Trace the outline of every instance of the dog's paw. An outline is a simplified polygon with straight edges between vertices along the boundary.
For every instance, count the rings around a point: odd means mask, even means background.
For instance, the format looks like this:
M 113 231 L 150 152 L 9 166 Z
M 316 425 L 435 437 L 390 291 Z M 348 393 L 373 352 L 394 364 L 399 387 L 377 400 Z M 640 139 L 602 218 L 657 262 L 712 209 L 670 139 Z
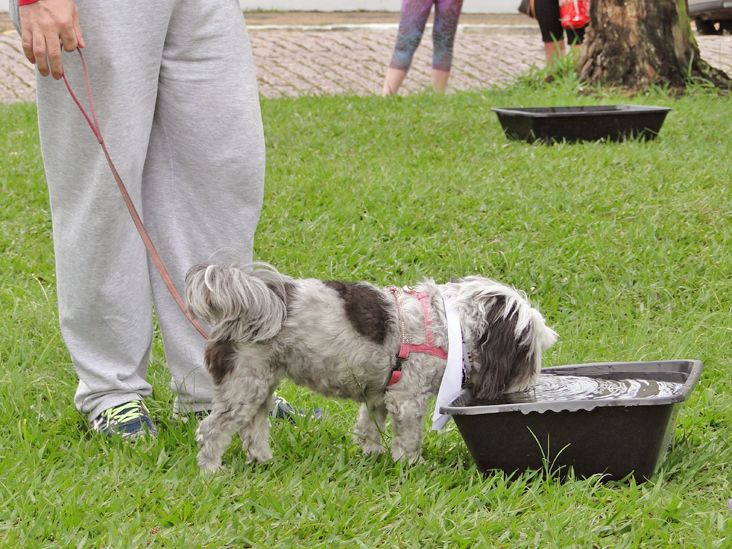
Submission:
M 361 440 L 357 440 L 357 441 L 362 450 L 365 455 L 370 455 L 383 454 L 386 450 L 384 446 L 379 442 L 371 440 Z
M 202 474 L 207 475 L 212 475 L 218 472 L 223 470 L 223 466 L 219 463 L 220 464 L 207 463 L 203 463 L 199 462 L 199 470 Z
M 198 466 L 201 472 L 209 474 L 212 474 L 222 469 L 223 467 L 220 459 L 214 459 L 211 457 L 201 453 L 199 453 L 197 459 Z
M 272 459 L 273 455 L 271 450 L 268 446 L 265 448 L 253 448 L 251 447 L 247 449 L 247 454 L 248 456 L 247 463 L 264 463 Z
M 392 449 L 392 457 L 394 461 L 401 462 L 410 465 L 416 465 L 424 462 L 424 459 L 421 455 L 421 453 L 406 452 L 402 450 L 396 449 Z

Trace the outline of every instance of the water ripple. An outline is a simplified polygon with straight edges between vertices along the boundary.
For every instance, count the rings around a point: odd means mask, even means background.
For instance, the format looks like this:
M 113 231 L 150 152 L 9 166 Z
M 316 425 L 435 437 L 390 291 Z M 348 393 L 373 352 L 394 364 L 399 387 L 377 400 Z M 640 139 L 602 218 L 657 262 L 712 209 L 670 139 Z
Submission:
M 535 387 L 524 392 L 504 395 L 502 402 L 509 403 L 523 403 L 557 401 L 590 400 L 616 400 L 639 399 L 662 397 L 669 397 L 681 392 L 684 384 L 657 380 L 645 379 L 621 379 L 617 380 L 591 377 L 548 374 L 541 374 L 537 377 Z

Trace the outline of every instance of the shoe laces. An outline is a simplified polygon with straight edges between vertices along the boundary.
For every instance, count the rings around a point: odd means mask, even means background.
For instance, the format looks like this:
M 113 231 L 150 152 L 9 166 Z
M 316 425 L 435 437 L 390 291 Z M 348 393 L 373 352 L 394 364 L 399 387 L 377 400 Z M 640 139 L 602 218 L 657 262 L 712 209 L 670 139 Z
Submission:
M 147 409 L 141 400 L 134 400 L 115 407 L 108 408 L 100 414 L 100 418 L 104 419 L 109 424 L 117 424 L 119 425 L 137 420 L 149 416 Z

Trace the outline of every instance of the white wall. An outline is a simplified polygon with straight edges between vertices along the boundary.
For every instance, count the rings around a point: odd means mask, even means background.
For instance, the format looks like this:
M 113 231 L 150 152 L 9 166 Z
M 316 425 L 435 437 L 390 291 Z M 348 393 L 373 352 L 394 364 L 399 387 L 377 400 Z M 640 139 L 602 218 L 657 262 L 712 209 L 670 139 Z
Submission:
M 381 11 L 398 11 L 400 6 L 400 0 L 240 0 L 241 7 L 248 9 L 291 10 L 336 11 L 364 10 Z M 490 13 L 516 13 L 519 0 L 464 0 L 464 12 Z M 8 11 L 8 0 L 0 0 L 0 11 Z

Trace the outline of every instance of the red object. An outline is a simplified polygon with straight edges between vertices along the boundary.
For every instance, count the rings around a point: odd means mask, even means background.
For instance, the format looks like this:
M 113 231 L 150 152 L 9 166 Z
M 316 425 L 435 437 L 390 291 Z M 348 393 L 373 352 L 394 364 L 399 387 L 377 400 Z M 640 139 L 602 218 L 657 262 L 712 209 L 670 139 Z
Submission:
M 559 0 L 560 23 L 564 29 L 576 29 L 585 27 L 590 22 L 589 11 L 589 0 Z
M 387 386 L 397 384 L 401 377 L 401 361 L 405 360 L 409 358 L 411 352 L 429 354 L 445 360 L 447 359 L 447 352 L 443 348 L 435 346 L 430 324 L 430 320 L 429 316 L 430 308 L 430 298 L 428 294 L 424 292 L 419 292 L 406 288 L 404 289 L 393 287 L 390 290 L 395 300 L 400 331 L 401 344 L 397 355 L 398 363 L 394 370 L 391 373 Z M 404 322 L 401 304 L 399 299 L 402 294 L 411 295 L 417 297 L 421 304 L 425 326 L 425 343 L 419 344 L 410 343 L 406 338 Z
M 399 370 L 394 370 L 391 375 L 390 380 L 388 383 L 389 386 L 396 384 L 400 379 L 401 377 L 401 371 Z
M 37 2 L 39 0 L 18 0 L 18 5 L 20 6 L 29 5 Z
M 428 294 L 424 292 L 419 292 L 409 289 L 400 289 L 393 287 L 390 290 L 394 297 L 396 302 L 400 326 L 401 338 L 401 343 L 398 355 L 399 359 L 406 360 L 411 352 L 430 354 L 442 359 L 447 359 L 447 353 L 443 348 L 435 346 L 431 329 L 429 316 L 430 298 Z M 425 324 L 425 343 L 421 344 L 414 344 L 407 341 L 404 331 L 404 324 L 401 307 L 399 301 L 399 295 L 402 293 L 417 297 L 422 307 L 423 316 Z

